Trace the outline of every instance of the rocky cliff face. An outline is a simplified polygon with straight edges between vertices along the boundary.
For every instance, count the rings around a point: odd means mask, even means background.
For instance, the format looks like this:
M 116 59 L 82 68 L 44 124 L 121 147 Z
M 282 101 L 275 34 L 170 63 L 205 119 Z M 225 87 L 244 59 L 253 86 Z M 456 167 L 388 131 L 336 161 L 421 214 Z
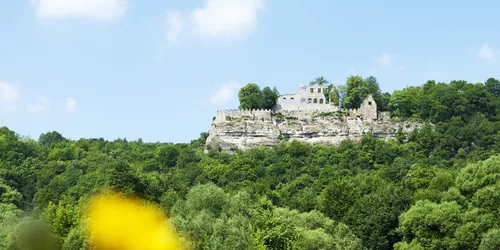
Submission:
M 212 124 L 207 141 L 207 147 L 216 148 L 223 151 L 233 151 L 239 149 L 246 149 L 258 146 L 274 146 L 286 140 L 297 140 L 302 142 L 317 143 L 328 145 L 338 145 L 342 141 L 347 139 L 354 140 L 358 140 L 365 134 L 371 132 L 377 137 L 384 138 L 394 138 L 400 129 L 405 134 L 419 127 L 419 124 L 411 123 L 398 123 L 392 122 L 383 115 L 380 119 L 364 120 L 360 117 L 346 117 L 330 116 L 313 118 L 313 115 L 308 116 L 303 114 L 299 117 L 290 116 L 286 117 L 281 116 L 279 117 L 270 114 L 262 115 L 260 112 L 258 115 L 224 116 L 219 114 Z

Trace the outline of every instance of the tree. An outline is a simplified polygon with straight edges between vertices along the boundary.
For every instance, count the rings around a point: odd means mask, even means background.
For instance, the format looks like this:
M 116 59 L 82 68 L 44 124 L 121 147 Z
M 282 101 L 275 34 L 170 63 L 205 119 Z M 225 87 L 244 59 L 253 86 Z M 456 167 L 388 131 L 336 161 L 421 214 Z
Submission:
M 176 146 L 172 145 L 167 145 L 163 147 L 161 147 L 157 157 L 159 164 L 165 168 L 170 168 L 175 167 L 177 162 L 177 158 L 180 154 L 179 150 Z
M 460 206 L 455 202 L 446 202 L 439 204 L 434 203 L 427 200 L 419 201 L 406 212 L 400 216 L 400 226 L 398 230 L 408 242 L 413 240 L 426 249 L 453 249 L 454 241 L 454 234 L 461 223 Z
M 252 83 L 248 83 L 245 87 L 241 88 L 238 95 L 240 103 L 239 109 L 270 109 L 274 107 L 277 101 L 279 94 L 278 90 L 274 87 L 273 89 L 266 87 L 261 91 L 259 85 Z
M 322 76 L 319 76 L 309 83 L 309 85 L 314 85 L 316 84 L 321 85 L 325 85 L 329 84 L 329 81 Z
M 339 105 L 339 91 L 337 87 L 331 84 L 323 91 L 326 100 L 328 101 L 333 105 L 338 107 Z
M 328 185 L 321 193 L 318 197 L 318 202 L 319 208 L 322 213 L 326 215 L 330 218 L 337 221 L 341 220 L 345 214 L 354 203 L 356 200 L 358 195 L 355 189 L 351 183 L 344 180 L 335 180 Z
M 239 108 L 242 109 L 258 109 L 262 107 L 263 103 L 262 93 L 259 86 L 254 83 L 250 83 L 240 89 L 238 95 L 240 104 Z
M 378 187 L 373 187 L 374 185 L 369 185 L 377 190 L 356 200 L 355 204 L 351 208 L 344 218 L 344 222 L 348 224 L 351 229 L 358 235 L 367 249 L 392 249 L 393 244 L 400 240 L 395 232 L 398 225 L 398 216 L 407 209 L 411 201 L 411 194 L 410 190 L 385 183 Z
M 61 134 L 55 131 L 50 132 L 41 134 L 38 140 L 41 145 L 46 146 L 50 146 L 56 143 L 62 142 L 66 140 Z
M 347 78 L 346 87 L 346 95 L 344 100 L 343 101 L 343 106 L 348 109 L 359 108 L 361 103 L 366 96 L 368 92 L 365 82 L 361 76 L 351 76 Z
M 389 103 L 391 96 L 391 94 L 387 92 L 386 92 L 380 95 L 375 96 L 379 99 L 377 100 L 376 98 L 375 100 L 377 103 L 377 107 L 378 111 L 388 111 L 389 109 Z
M 279 95 L 275 87 L 274 90 L 272 90 L 268 87 L 266 87 L 262 90 L 262 94 L 263 102 L 262 108 L 267 109 L 272 109 L 276 103 Z
M 346 93 L 345 97 L 342 102 L 344 108 L 352 109 L 359 108 L 361 104 L 368 95 L 371 94 L 377 103 L 379 112 L 387 109 L 385 104 L 387 101 L 387 97 L 383 97 L 381 92 L 376 77 L 370 76 L 364 79 L 360 76 L 351 76 L 347 78 L 346 85 Z
M 483 236 L 481 243 L 479 247 L 479 250 L 491 250 L 500 249 L 500 229 L 493 229 L 489 231 Z
M 500 81 L 494 78 L 490 78 L 486 81 L 485 85 L 490 93 L 497 96 L 500 96 Z
M 338 87 L 339 103 L 340 108 L 345 108 L 344 103 L 344 101 L 346 97 L 346 89 L 347 89 L 346 85 L 341 85 L 339 86 Z
M 393 116 L 404 117 L 410 117 L 414 114 L 418 112 L 418 102 L 423 93 L 422 88 L 418 87 L 411 86 L 402 90 L 395 90 L 390 98 L 388 106 L 389 106 L 389 111 L 391 111 Z

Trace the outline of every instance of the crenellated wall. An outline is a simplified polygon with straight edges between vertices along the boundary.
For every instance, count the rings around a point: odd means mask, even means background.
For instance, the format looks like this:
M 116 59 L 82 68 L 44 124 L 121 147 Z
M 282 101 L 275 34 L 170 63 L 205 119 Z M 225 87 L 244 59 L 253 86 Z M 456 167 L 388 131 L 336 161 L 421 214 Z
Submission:
M 251 118 L 268 119 L 270 120 L 271 118 L 272 111 L 269 109 L 233 109 L 229 110 L 225 110 L 217 111 L 216 114 L 214 122 L 218 123 L 219 122 L 224 122 L 229 120 L 226 118 L 231 118 L 235 119 L 247 117 L 247 116 Z

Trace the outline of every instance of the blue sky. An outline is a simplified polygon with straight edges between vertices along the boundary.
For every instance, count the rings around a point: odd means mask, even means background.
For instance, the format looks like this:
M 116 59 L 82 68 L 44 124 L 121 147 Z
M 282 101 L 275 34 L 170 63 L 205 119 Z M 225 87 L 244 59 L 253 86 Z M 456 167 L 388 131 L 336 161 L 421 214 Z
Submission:
M 281 93 L 294 93 L 302 82 L 306 83 L 321 74 L 335 84 L 343 84 L 348 75 L 376 76 L 384 92 L 412 85 L 420 85 L 431 79 L 442 81 L 461 79 L 471 82 L 483 82 L 490 77 L 500 78 L 500 19 L 498 13 L 500 1 L 400 1 L 198 0 L 168 1 L 140 0 L 18 0 L 0 2 L 0 124 L 35 139 L 42 133 L 55 130 L 72 139 L 103 137 L 110 140 L 119 139 L 170 142 L 187 142 L 207 131 L 217 110 L 237 108 L 237 89 L 250 81 L 262 86 L 276 86 Z

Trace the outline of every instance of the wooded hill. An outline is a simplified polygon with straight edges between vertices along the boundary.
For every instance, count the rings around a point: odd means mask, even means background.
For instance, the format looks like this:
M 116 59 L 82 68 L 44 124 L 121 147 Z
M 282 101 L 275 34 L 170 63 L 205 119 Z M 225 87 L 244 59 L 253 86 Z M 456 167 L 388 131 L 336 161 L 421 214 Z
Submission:
M 494 78 L 484 83 L 471 84 L 464 81 L 441 83 L 430 81 L 419 87 L 410 87 L 380 96 L 395 119 L 416 119 L 434 124 L 390 141 L 379 140 L 368 134 L 359 142 L 345 141 L 335 147 L 299 143 L 294 141 L 269 149 L 259 148 L 228 154 L 215 151 L 203 152 L 207 133 L 202 133 L 199 139 L 185 144 L 147 143 L 139 141 L 92 139 L 69 140 L 57 132 L 44 133 L 36 140 L 20 136 L 6 127 L 0 129 L 0 249 L 16 249 L 20 226 L 30 217 L 45 223 L 47 236 L 52 235 L 56 246 L 65 249 L 90 249 L 81 216 L 84 204 L 94 194 L 103 190 L 114 190 L 139 197 L 158 205 L 168 214 L 177 230 L 192 243 L 193 249 L 500 249 L 500 239 L 500 123 L 500 82 Z M 355 92 L 347 85 L 346 97 L 356 95 L 353 100 L 367 93 L 362 85 Z

